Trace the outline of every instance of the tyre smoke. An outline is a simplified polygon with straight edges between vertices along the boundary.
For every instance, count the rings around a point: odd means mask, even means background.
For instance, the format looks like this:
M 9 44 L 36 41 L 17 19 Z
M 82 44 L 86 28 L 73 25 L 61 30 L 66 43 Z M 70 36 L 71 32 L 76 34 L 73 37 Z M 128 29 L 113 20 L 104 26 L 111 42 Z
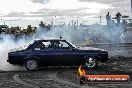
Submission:
M 88 39 L 92 39 L 95 43 L 98 42 L 104 42 L 102 43 L 110 41 L 111 42 L 116 42 L 117 38 L 118 37 L 119 39 L 120 33 L 119 35 L 118 31 L 113 31 L 105 32 L 108 31 L 106 28 L 102 28 L 97 26 L 97 27 L 95 26 L 87 28 L 88 27 L 70 27 L 68 26 L 62 27 L 56 26 L 58 27 L 54 27 L 50 29 L 52 30 L 46 31 L 46 29 L 39 27 L 37 29 L 36 33 L 31 36 L 27 37 L 28 36 L 23 36 L 16 40 L 14 38 L 11 34 L 4 34 L 0 36 L 0 37 L 4 39 L 0 40 L 0 70 L 5 71 L 19 71 L 24 70 L 24 68 L 19 66 L 14 66 L 8 63 L 7 60 L 8 56 L 8 52 L 10 52 L 10 50 L 16 48 L 24 46 L 28 44 L 34 40 L 37 39 L 43 39 L 56 38 L 60 38 L 58 37 L 62 36 L 64 40 L 65 39 L 73 43 L 78 44 L 88 40 Z M 117 41 L 118 43 L 119 41 L 119 40 Z
M 19 71 L 24 70 L 22 67 L 18 66 L 14 66 L 8 63 L 7 60 L 8 56 L 8 52 L 12 49 L 17 47 L 18 45 L 12 40 L 11 36 L 7 36 L 3 35 L 3 39 L 0 43 L 1 43 L 0 46 L 0 70 L 3 71 Z

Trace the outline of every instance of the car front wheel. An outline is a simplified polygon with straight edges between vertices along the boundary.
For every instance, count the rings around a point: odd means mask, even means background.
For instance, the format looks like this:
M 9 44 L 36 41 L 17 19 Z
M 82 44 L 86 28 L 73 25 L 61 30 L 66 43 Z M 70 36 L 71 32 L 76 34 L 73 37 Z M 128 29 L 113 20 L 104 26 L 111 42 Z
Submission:
M 29 71 L 33 71 L 38 70 L 39 67 L 38 62 L 37 60 L 33 59 L 29 59 L 24 62 L 24 67 Z
M 91 69 L 96 68 L 98 63 L 97 59 L 94 57 L 87 57 L 85 63 L 84 64 L 86 68 Z

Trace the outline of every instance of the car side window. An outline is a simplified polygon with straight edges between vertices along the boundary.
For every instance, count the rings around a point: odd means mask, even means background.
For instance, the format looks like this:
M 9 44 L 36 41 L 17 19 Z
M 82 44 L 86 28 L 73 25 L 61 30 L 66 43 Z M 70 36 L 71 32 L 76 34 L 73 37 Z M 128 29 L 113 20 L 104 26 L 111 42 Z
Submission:
M 46 47 L 45 46 L 42 42 L 40 42 L 35 46 L 35 50 L 40 50 Z
M 48 41 L 44 42 L 42 42 L 38 43 L 35 47 L 35 50 L 45 50 L 49 48 L 50 44 L 50 42 Z
M 63 49 L 68 50 L 70 48 L 69 44 L 63 41 L 60 41 L 59 47 L 61 48 L 59 49 Z
M 59 42 L 57 41 L 51 41 L 51 44 L 49 44 L 49 49 L 55 49 L 59 48 Z
M 59 50 L 57 49 L 61 50 L 59 49 L 64 50 L 69 50 L 70 48 L 69 44 L 67 42 L 61 41 L 43 41 L 45 42 L 40 42 L 35 46 L 35 50 Z
M 47 42 L 42 42 L 45 46 L 44 50 L 45 49 L 48 49 L 51 44 L 50 41 L 45 41 Z

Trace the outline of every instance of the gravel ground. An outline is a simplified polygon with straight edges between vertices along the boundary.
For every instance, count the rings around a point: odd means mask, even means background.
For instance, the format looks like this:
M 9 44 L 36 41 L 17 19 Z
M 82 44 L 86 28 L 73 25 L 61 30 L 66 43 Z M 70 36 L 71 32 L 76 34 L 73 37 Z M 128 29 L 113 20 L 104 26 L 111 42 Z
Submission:
M 131 82 L 127 84 L 94 84 L 92 83 L 80 85 L 77 79 L 77 73 L 78 67 L 70 68 L 72 67 L 49 67 L 47 68 L 43 68 L 38 71 L 33 72 L 21 71 L 17 71 L 5 72 L 1 71 L 0 74 L 0 88 L 132 88 L 132 84 Z M 127 58 L 123 57 L 114 57 L 110 59 L 109 62 L 103 64 L 99 64 L 98 68 L 86 71 L 87 74 L 129 74 L 132 78 L 132 59 L 131 57 Z

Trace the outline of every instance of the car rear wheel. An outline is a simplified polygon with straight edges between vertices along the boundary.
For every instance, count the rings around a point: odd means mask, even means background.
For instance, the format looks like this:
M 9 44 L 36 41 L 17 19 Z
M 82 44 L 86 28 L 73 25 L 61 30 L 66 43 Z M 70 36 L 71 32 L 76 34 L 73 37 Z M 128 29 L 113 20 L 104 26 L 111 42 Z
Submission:
M 29 59 L 24 62 L 24 67 L 29 71 L 34 71 L 39 69 L 38 61 L 34 59 Z
M 85 63 L 84 64 L 86 68 L 91 69 L 96 68 L 98 64 L 98 62 L 96 58 L 94 57 L 87 57 Z

